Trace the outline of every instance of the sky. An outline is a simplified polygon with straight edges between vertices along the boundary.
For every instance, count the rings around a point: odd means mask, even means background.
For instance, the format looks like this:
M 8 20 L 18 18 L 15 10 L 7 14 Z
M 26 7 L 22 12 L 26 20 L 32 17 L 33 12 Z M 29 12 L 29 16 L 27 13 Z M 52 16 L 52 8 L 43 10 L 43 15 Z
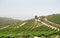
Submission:
M 60 0 L 0 0 L 0 17 L 7 17 L 17 19 L 24 19 L 22 20 L 27 19 L 34 18 L 35 15 L 39 16 L 53 14 L 60 13 Z

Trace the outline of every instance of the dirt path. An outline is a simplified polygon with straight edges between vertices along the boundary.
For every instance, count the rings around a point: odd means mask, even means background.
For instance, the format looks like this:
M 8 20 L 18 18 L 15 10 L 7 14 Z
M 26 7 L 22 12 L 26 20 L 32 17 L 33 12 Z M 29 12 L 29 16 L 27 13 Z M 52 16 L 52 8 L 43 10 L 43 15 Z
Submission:
M 60 29 L 57 28 L 46 23 L 42 21 L 40 21 L 42 24 L 53 29 L 59 29 L 56 31 L 59 31 Z
M 46 19 L 48 18 L 44 18 L 45 21 L 51 24 L 52 24 L 52 26 L 60 29 L 60 25 L 52 22 L 48 20 Z
M 27 23 L 25 22 L 20 25 L 16 27 L 13 28 L 18 28 L 24 25 L 25 24 Z M 6 26 L 1 28 L 0 29 L 1 30 L 9 27 L 11 25 Z
M 18 28 L 26 24 L 28 22 L 25 22 L 20 25 L 15 28 Z
M 43 22 L 45 21 L 38 20 L 41 22 L 39 23 L 43 23 L 41 24 L 51 28 L 56 30 L 57 29 L 58 29 L 59 32 L 60 29 L 57 28 L 51 25 L 48 25 L 50 24 Z M 40 25 L 38 26 L 31 28 L 33 29 L 37 27 L 42 26 Z M 45 18 L 44 20 L 48 22 L 49 21 Z M 51 24 L 53 23 L 51 22 L 49 23 Z
M 44 18 L 44 20 L 50 23 L 60 26 L 60 25 L 52 22 L 48 20 L 46 19 L 48 18 Z
M 8 26 L 7 26 L 0 28 L 0 30 L 4 29 L 10 26 L 9 24 Z

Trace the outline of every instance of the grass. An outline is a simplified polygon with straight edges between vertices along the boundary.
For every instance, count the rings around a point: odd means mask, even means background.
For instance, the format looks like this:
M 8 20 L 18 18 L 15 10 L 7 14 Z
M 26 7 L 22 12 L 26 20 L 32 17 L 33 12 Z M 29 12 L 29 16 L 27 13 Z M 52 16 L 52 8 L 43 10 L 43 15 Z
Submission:
M 54 15 L 48 16 L 48 20 L 55 23 L 60 24 L 60 14 L 58 14 Z
M 0 30 L 0 37 L 4 36 L 4 37 L 10 37 L 11 35 L 12 37 L 17 37 L 17 36 L 49 36 L 49 35 L 53 35 L 57 33 L 59 33 L 60 34 L 60 31 L 57 31 L 57 29 L 56 30 L 52 29 L 44 25 L 41 25 L 42 26 L 36 27 L 36 28 L 32 29 L 33 27 L 37 26 L 37 24 L 35 24 L 35 20 L 34 19 L 26 20 L 26 21 L 18 22 L 13 24 L 11 24 L 11 26 L 2 30 Z M 53 17 L 56 18 L 56 23 L 60 23 L 60 22 L 57 21 L 57 18 L 59 18 L 60 17 L 55 15 L 56 17 L 53 16 L 52 17 L 48 17 L 49 20 L 52 20 L 53 19 Z M 16 28 L 14 29 L 14 27 L 21 25 L 22 23 L 27 22 L 27 23 L 19 28 Z M 55 20 L 53 22 L 55 22 Z M 49 18 L 50 18 L 50 19 Z M 51 18 L 52 18 L 52 19 Z M 12 28 L 11 28 L 12 27 Z
M 0 31 L 0 36 L 28 36 L 29 35 L 31 36 L 38 35 L 36 36 L 41 35 L 47 35 L 47 36 L 51 34 L 56 33 L 56 30 L 50 28 L 46 26 L 42 25 L 33 29 L 31 28 L 34 27 L 34 19 L 32 19 L 24 22 L 27 22 L 25 25 L 19 28 L 14 29 L 8 28 L 1 30 Z M 17 24 L 15 25 L 20 25 L 18 24 Z

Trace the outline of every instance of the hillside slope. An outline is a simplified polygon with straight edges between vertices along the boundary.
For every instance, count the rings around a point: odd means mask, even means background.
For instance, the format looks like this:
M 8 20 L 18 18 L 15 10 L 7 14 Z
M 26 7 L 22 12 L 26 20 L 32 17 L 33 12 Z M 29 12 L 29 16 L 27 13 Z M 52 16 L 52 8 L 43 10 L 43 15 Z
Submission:
M 9 27 L 2 30 L 0 30 L 0 37 L 4 36 L 4 37 L 7 37 L 10 36 L 10 37 L 13 36 L 13 37 L 17 37 L 18 36 L 19 37 L 19 36 L 28 36 L 29 35 L 29 36 L 35 36 L 36 35 L 36 36 L 44 36 L 45 35 L 45 36 L 48 36 L 57 33 L 57 29 L 56 30 L 54 29 L 49 28 L 49 27 L 45 26 L 45 25 L 39 24 L 39 25 L 35 24 L 35 20 L 34 19 L 31 19 L 26 21 L 22 21 L 22 22 L 16 23 L 16 25 L 13 25 Z M 20 26 L 18 29 L 17 26 Z M 36 28 L 33 29 L 33 27 L 36 27 Z M 24 22 L 27 22 L 24 24 Z M 20 26 L 21 24 L 22 26 Z M 37 28 L 36 26 L 38 26 Z M 22 25 L 23 24 L 23 25 Z
M 60 14 L 56 14 L 48 16 L 48 18 L 47 19 L 52 22 L 59 24 L 60 24 Z
M 18 20 L 10 18 L 4 17 L 0 17 L 0 28 L 4 26 L 4 27 L 8 25 L 10 25 L 19 21 L 21 20 Z
M 29 20 L 25 20 L 25 21 L 19 21 L 19 22 L 17 22 L 10 25 L 10 26 L 3 29 L 0 29 L 0 37 L 7 38 L 9 37 L 9 38 L 15 38 L 16 37 L 16 38 L 19 37 L 20 38 L 20 37 L 24 37 L 25 38 L 25 37 L 28 37 L 31 36 L 31 37 L 33 36 L 34 37 L 34 36 L 39 36 L 39 37 L 44 36 L 49 38 L 50 36 L 55 35 L 56 36 L 57 33 L 59 35 L 60 34 L 60 30 L 59 31 L 57 31 L 59 29 L 56 27 L 55 28 L 57 28 L 57 29 L 51 28 L 52 27 L 51 24 L 50 25 L 44 21 L 44 17 L 43 20 L 40 19 L 41 21 L 39 23 L 35 23 L 35 19 L 29 19 Z M 58 16 L 57 16 L 58 17 Z M 51 18 L 50 18 L 51 19 Z M 56 18 L 57 19 L 57 18 Z M 54 27 L 54 26 L 53 27 Z

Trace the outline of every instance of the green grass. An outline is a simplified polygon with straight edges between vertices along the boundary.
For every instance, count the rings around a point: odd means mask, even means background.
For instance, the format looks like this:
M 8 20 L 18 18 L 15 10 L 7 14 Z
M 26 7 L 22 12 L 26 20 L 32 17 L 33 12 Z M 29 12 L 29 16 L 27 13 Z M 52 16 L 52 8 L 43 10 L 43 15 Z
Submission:
M 58 14 L 54 15 L 48 16 L 48 20 L 55 23 L 60 24 L 60 14 Z
M 42 25 L 33 29 L 31 29 L 35 26 L 37 26 L 37 24 L 35 24 L 35 20 L 33 19 L 29 19 L 31 20 L 21 21 L 23 22 L 18 22 L 14 24 L 13 24 L 9 27 L 5 29 L 1 30 L 0 31 L 0 37 L 4 36 L 5 37 L 11 36 L 15 37 L 20 36 L 30 36 L 28 35 L 32 36 L 36 36 L 34 35 L 39 36 L 44 36 L 55 35 L 53 34 L 57 33 L 57 29 L 55 30 L 48 27 L 44 25 Z M 21 24 L 25 22 L 27 22 L 27 23 L 19 28 L 16 28 L 14 29 L 15 26 L 19 26 Z M 60 31 L 58 32 L 59 34 L 60 32 Z M 11 28 L 12 27 L 14 28 Z
M 35 24 L 34 24 L 34 19 L 28 20 L 24 22 L 27 22 L 25 25 L 19 28 L 13 29 L 12 28 L 7 28 L 2 30 L 0 30 L 0 36 L 28 36 L 29 34 L 30 36 L 34 36 L 34 35 L 47 35 L 47 36 L 51 34 L 53 34 L 56 33 L 56 30 L 52 29 L 46 26 L 43 25 L 33 29 L 31 28 L 34 27 Z M 16 26 L 17 26 L 22 23 L 17 23 Z M 23 23 L 23 22 L 22 22 Z

